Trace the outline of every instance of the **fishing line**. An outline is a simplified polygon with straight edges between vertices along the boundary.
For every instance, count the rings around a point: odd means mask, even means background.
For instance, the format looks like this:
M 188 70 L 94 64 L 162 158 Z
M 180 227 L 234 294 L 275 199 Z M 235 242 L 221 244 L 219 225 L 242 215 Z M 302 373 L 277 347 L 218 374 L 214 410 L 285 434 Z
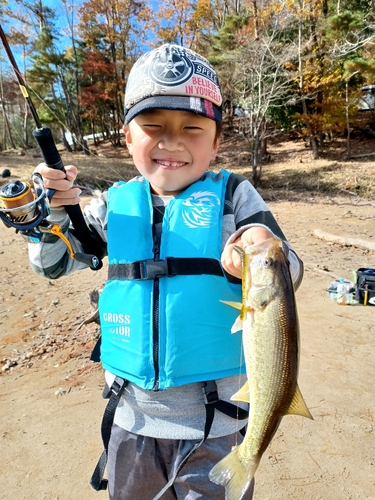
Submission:
M 239 365 L 242 366 L 242 361 L 244 358 L 244 353 L 242 337 L 243 333 L 243 329 L 241 332 L 241 345 L 239 359 L 240 362 Z M 240 407 L 238 402 L 236 413 L 236 417 L 237 423 L 239 422 L 240 418 L 239 419 Z M 241 388 L 241 374 L 239 374 L 238 377 L 238 382 L 237 393 Z M 238 447 L 238 432 L 236 432 L 235 435 L 235 443 L 234 447 Z

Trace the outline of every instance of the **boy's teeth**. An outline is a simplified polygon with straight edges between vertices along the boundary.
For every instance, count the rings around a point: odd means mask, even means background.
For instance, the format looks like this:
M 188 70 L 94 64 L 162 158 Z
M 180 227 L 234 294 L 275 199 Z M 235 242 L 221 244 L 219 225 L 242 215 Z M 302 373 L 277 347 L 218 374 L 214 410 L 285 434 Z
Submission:
M 171 167 L 178 167 L 184 165 L 184 163 L 182 162 L 172 162 L 164 161 L 160 161 L 160 163 L 166 166 Z

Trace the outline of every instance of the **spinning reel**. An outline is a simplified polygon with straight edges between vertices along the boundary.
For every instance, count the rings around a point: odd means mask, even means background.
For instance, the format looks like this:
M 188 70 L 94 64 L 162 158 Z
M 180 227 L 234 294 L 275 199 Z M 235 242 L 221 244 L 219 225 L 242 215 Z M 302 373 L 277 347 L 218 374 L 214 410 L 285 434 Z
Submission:
M 63 234 L 59 225 L 48 222 L 47 217 L 50 213 L 49 201 L 54 193 L 45 190 L 42 178 L 40 174 L 34 173 L 31 178 L 32 185 L 28 182 L 23 182 L 18 180 L 10 182 L 1 187 L 0 192 L 0 218 L 6 226 L 16 229 L 29 243 L 37 243 L 41 241 L 44 233 L 50 233 L 55 235 L 62 239 L 67 246 L 69 251 L 70 257 L 89 266 L 92 269 L 98 269 L 100 265 L 99 259 L 94 255 L 78 252 L 74 252 L 70 242 Z
M 31 180 L 34 186 L 34 194 L 32 190 L 30 183 L 17 180 L 5 184 L 0 190 L 0 218 L 7 227 L 12 227 L 28 238 L 36 237 L 36 241 L 40 241 L 41 235 L 38 227 L 42 222 L 50 213 L 49 205 L 46 198 L 46 192 L 40 174 L 33 173 Z

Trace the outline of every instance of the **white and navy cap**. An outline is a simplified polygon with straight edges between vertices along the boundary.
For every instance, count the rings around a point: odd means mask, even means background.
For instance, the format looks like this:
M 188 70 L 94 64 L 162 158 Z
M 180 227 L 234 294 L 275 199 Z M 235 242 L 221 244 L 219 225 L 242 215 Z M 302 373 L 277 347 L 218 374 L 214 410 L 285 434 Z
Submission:
M 141 56 L 131 69 L 125 91 L 125 125 L 140 113 L 150 110 L 157 109 L 177 110 L 193 112 L 212 119 L 218 122 L 222 122 L 222 112 L 221 108 L 222 98 L 217 75 L 208 61 L 203 57 L 191 50 L 178 45 L 168 43 Z

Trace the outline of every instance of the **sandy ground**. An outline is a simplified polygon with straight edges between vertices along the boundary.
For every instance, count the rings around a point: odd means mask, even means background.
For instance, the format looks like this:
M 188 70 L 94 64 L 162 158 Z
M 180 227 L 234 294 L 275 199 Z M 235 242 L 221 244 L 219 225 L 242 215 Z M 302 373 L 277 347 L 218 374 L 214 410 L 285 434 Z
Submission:
M 256 476 L 255 500 L 325 500 L 330 499 L 375 500 L 375 392 L 373 386 L 375 363 L 375 306 L 340 306 L 330 300 L 326 288 L 333 279 L 343 277 L 351 279 L 353 270 L 363 267 L 375 267 L 375 252 L 351 246 L 343 246 L 318 239 L 313 233 L 316 228 L 332 234 L 373 241 L 375 206 L 339 205 L 323 199 L 306 195 L 302 201 L 269 201 L 270 206 L 288 238 L 305 263 L 305 278 L 297 294 L 301 331 L 301 357 L 299 385 L 313 416 L 313 421 L 296 416 L 285 417 L 269 448 L 264 455 Z M 93 492 L 88 482 L 101 450 L 100 424 L 105 402 L 101 399 L 102 375 L 100 367 L 91 363 L 88 358 L 95 341 L 97 326 L 92 323 L 83 326 L 76 332 L 80 322 L 91 313 L 88 291 L 102 286 L 106 273 L 105 269 L 97 273 L 88 270 L 53 282 L 39 278 L 29 269 L 25 242 L 11 230 L 0 224 L 0 344 L 3 373 L 0 378 L 2 466 L 0 470 L 1 486 L 0 497 L 4 500 L 84 500 L 108 498 L 105 492 Z

